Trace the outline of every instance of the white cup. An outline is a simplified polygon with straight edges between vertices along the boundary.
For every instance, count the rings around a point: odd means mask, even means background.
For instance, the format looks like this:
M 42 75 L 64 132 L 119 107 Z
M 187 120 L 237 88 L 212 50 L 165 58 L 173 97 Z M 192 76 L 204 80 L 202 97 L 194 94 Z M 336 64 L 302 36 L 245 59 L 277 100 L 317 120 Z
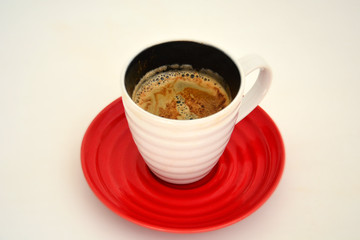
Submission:
M 130 61 L 121 78 L 121 92 L 126 116 L 131 133 L 139 151 L 150 170 L 162 180 L 176 184 L 188 184 L 199 180 L 208 174 L 217 163 L 229 140 L 235 125 L 253 110 L 261 101 L 269 89 L 271 82 L 271 70 L 265 61 L 257 55 L 246 56 L 236 61 L 223 51 L 211 45 L 192 41 L 170 41 L 151 46 L 143 50 Z M 217 113 L 203 118 L 191 120 L 177 120 L 160 117 L 145 111 L 132 100 L 132 91 L 143 75 L 148 72 L 161 66 L 172 64 L 191 64 L 195 69 L 202 68 L 209 69 L 220 74 L 229 85 L 233 100 L 229 105 Z M 248 92 L 244 95 L 244 85 L 246 76 L 258 68 L 259 74 L 255 82 Z

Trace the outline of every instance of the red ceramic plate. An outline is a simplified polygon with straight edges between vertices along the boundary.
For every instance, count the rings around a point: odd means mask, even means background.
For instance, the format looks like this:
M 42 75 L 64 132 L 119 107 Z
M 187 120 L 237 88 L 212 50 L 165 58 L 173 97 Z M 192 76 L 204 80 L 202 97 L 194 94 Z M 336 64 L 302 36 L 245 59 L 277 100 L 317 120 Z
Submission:
M 84 137 L 81 152 L 81 158 L 83 171 L 89 185 L 99 199 L 114 212 L 126 219 L 140 225 L 150 228 L 163 231 L 188 233 L 214 230 L 230 225 L 243 219 L 255 211 L 268 199 L 275 189 L 281 177 L 284 166 L 284 148 L 281 136 L 276 126 L 269 116 L 259 107 L 239 123 L 235 128 L 227 147 L 218 163 L 211 172 L 203 179 L 195 183 L 184 185 L 176 185 L 167 183 L 159 179 L 152 174 L 144 162 L 135 145 L 128 127 L 121 98 L 119 98 L 106 107 L 93 121 L 89 127 Z

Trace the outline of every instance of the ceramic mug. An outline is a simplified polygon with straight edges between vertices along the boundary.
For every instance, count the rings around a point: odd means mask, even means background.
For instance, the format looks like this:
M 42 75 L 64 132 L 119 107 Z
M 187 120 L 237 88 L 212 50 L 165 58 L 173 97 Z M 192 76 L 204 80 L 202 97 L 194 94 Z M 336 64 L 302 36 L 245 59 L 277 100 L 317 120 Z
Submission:
M 271 71 L 268 65 L 260 56 L 254 55 L 246 56 L 237 61 L 222 50 L 212 45 L 194 41 L 170 41 L 153 45 L 141 51 L 130 61 L 121 78 L 121 91 L 125 112 L 129 127 L 136 145 L 148 167 L 156 176 L 165 181 L 176 184 L 188 184 L 199 180 L 208 174 L 217 163 L 229 140 L 235 125 L 253 110 L 261 101 L 269 89 L 271 82 Z M 210 69 L 222 76 L 229 86 L 232 97 L 231 103 L 223 109 L 212 115 L 202 118 L 191 120 L 179 120 L 163 118 L 148 112 L 137 105 L 132 99 L 132 93 L 136 85 L 146 73 L 161 66 L 173 64 L 189 64 L 196 69 Z M 246 76 L 259 68 L 259 74 L 255 82 L 248 92 L 244 94 L 244 85 L 246 81 Z

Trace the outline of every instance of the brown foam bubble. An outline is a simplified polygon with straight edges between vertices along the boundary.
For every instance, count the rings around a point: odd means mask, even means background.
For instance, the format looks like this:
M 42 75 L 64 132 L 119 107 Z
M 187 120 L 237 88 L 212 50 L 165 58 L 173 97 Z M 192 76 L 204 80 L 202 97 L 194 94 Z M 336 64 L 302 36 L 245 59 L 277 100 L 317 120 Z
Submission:
M 136 86 L 132 96 L 133 101 L 138 105 L 147 111 L 156 115 L 167 118 L 184 120 L 187 119 L 193 119 L 205 117 L 218 112 L 229 104 L 231 100 L 230 96 L 223 86 L 222 81 L 219 77 L 215 78 L 218 75 L 209 76 L 208 71 L 198 71 L 192 70 L 190 64 L 180 68 L 177 64 L 175 69 L 174 65 L 169 68 L 165 66 L 156 69 L 146 74 Z

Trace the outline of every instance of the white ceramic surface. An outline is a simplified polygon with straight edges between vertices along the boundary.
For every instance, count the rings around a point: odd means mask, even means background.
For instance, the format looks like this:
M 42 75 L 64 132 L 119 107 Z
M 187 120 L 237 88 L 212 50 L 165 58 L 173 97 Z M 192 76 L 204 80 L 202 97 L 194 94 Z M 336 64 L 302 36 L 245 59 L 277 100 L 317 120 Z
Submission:
M 258 105 L 265 95 L 271 84 L 271 72 L 270 68 L 260 56 L 254 55 L 249 55 L 239 60 L 238 68 L 241 76 L 242 82 L 238 94 L 227 107 L 213 115 L 204 118 L 192 120 L 177 120 L 162 118 L 147 112 L 135 104 L 126 90 L 125 85 L 125 71 L 121 78 L 121 85 L 123 101 L 126 115 L 131 133 L 138 148 L 145 161 L 154 174 L 165 181 L 177 184 L 185 184 L 195 182 L 207 175 L 217 162 L 224 150 L 229 140 L 235 125 L 248 114 Z M 244 96 L 244 82 L 246 82 L 246 76 L 258 68 L 260 71 L 258 77 L 251 89 Z

